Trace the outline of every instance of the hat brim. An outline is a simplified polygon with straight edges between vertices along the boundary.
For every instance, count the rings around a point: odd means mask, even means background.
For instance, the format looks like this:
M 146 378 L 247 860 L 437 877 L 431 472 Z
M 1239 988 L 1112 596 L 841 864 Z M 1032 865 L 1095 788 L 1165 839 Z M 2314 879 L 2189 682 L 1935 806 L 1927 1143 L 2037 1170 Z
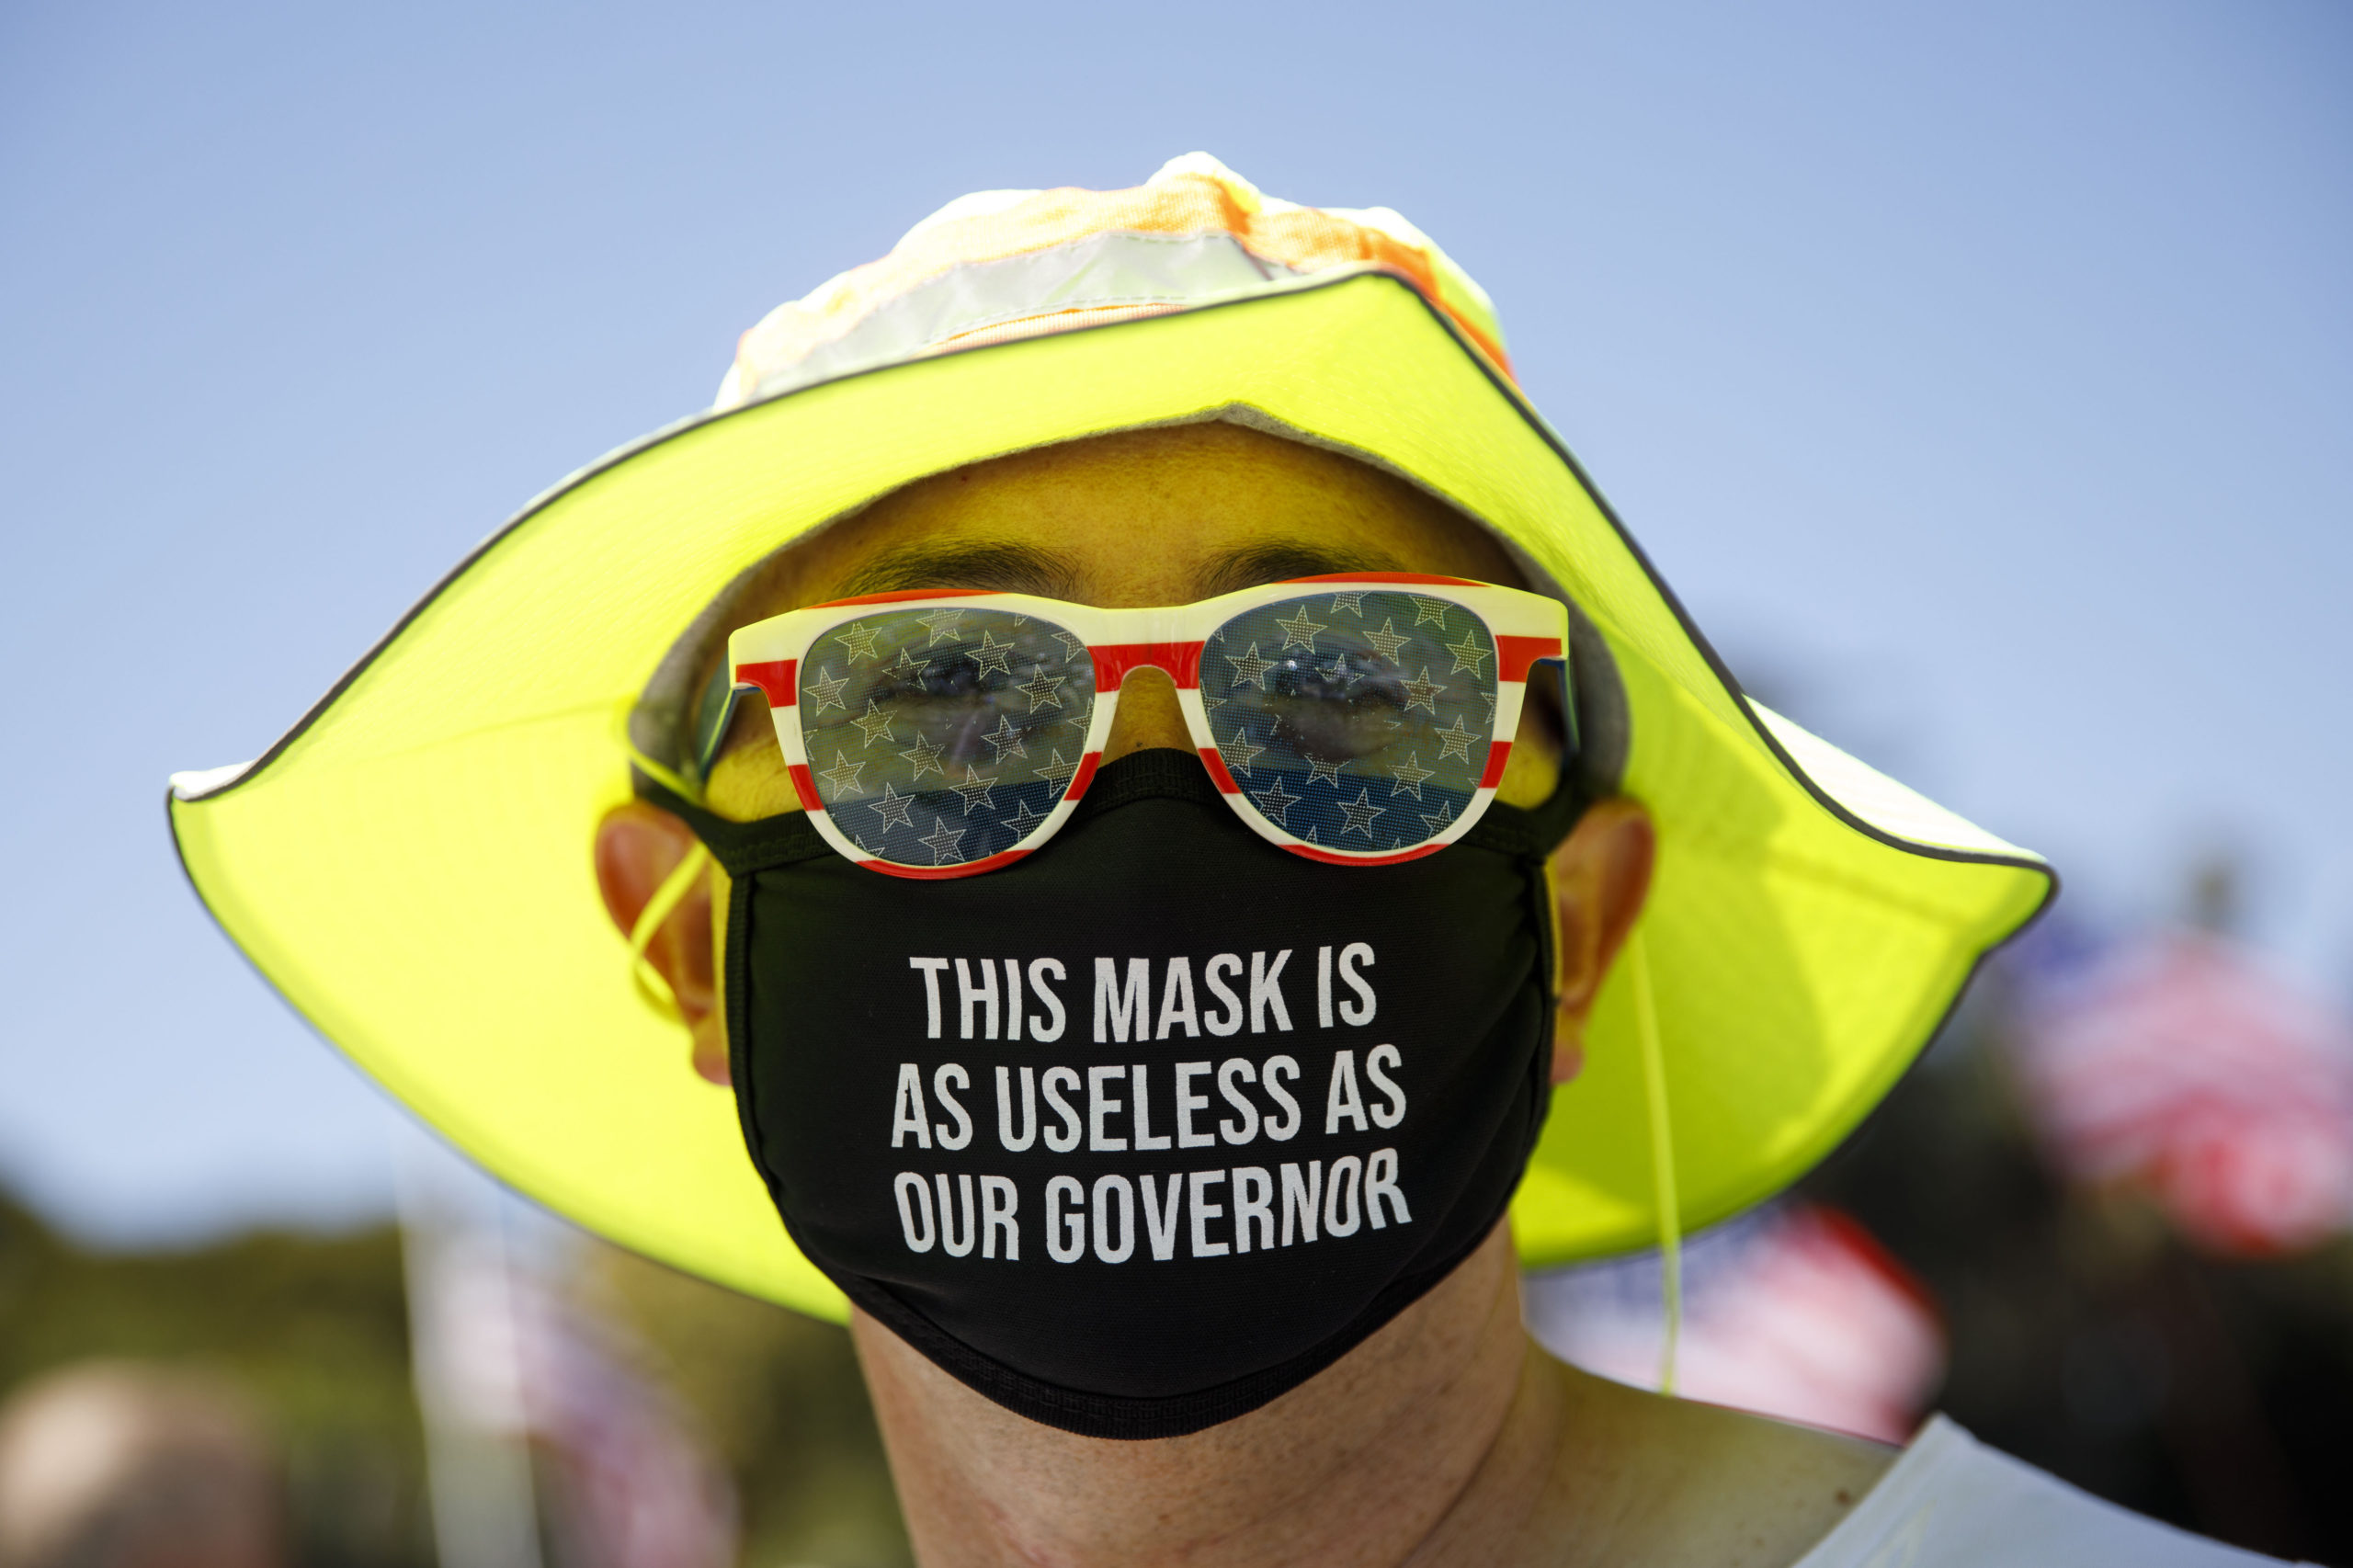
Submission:
M 689 1271 L 806 1312 L 839 1318 L 842 1298 L 792 1247 L 744 1149 L 731 1095 L 690 1072 L 684 1033 L 641 1003 L 591 869 L 595 824 L 632 790 L 620 732 L 636 697 L 680 631 L 741 571 L 826 519 L 917 478 L 1020 449 L 1241 409 L 1394 468 L 1488 524 L 1575 599 L 1608 639 L 1628 692 L 1632 737 L 1622 785 L 1659 823 L 1658 869 L 1642 926 L 1656 996 L 1682 1226 L 1704 1225 L 1779 1190 L 1834 1147 L 1925 1045 L 1982 957 L 2034 915 L 2053 888 L 2047 867 L 1746 701 L 1553 434 L 1499 374 L 1403 280 L 1363 271 L 1262 298 L 986 347 L 867 371 L 669 428 L 579 473 L 535 501 L 444 580 L 279 743 L 251 766 L 176 780 L 169 812 L 188 877 L 228 934 L 302 1015 L 406 1106 L 504 1180 L 594 1231 Z M 1530 1265 L 1554 1265 L 1643 1245 L 1658 1233 L 1643 1076 L 1626 983 L 1614 976 L 1598 1001 L 1583 1076 L 1563 1089 L 1512 1212 L 1519 1250 Z

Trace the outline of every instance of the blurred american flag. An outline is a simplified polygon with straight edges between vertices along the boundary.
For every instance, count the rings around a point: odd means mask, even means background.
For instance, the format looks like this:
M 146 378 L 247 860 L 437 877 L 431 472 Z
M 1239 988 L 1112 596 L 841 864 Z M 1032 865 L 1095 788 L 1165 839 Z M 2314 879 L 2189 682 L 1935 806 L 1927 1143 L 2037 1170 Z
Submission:
M 1684 1247 L 1684 1318 L 1677 1351 L 1678 1395 L 1893 1442 L 1909 1437 L 1944 1376 L 1947 1346 L 1941 1322 L 1925 1290 L 1853 1219 L 1822 1205 L 1791 1202 L 1772 1206 L 1689 1238 Z M 1656 1254 L 1529 1278 L 1524 1296 L 1531 1331 L 1549 1348 L 1574 1365 L 1633 1386 L 1655 1388 L 1665 1327 Z
M 2019 1011 L 2008 1040 L 2028 1108 L 2054 1165 L 2075 1181 L 2103 1187 L 2125 1187 L 2146 1194 L 2190 1242 L 2218 1256 L 2267 1256 L 2309 1249 L 2353 1221 L 2353 1028 L 2337 1010 L 2222 937 L 2179 929 L 2101 946 L 2077 943 L 2021 968 Z

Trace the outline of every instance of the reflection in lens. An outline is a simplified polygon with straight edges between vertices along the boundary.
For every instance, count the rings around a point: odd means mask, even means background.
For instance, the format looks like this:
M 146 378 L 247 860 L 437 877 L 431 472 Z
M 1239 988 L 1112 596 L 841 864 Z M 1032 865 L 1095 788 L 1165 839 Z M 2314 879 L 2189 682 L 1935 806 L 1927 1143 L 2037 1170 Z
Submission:
M 915 867 L 967 864 L 1014 846 L 1049 815 L 1080 766 L 1094 698 L 1094 666 L 1081 638 L 1042 620 L 997 609 L 881 609 L 854 617 L 817 638 L 800 665 L 798 696 L 803 741 L 819 797 L 835 824 L 864 852 L 882 859 Z
M 1270 821 L 1308 842 L 1336 849 L 1392 851 L 1415 847 L 1441 833 L 1467 807 L 1486 767 L 1498 675 L 1493 637 L 1475 613 L 1446 600 L 1403 592 L 1365 589 L 1319 594 L 1248 611 L 1225 623 L 1206 642 L 1200 670 L 1200 691 L 1217 748 L 1247 800 Z

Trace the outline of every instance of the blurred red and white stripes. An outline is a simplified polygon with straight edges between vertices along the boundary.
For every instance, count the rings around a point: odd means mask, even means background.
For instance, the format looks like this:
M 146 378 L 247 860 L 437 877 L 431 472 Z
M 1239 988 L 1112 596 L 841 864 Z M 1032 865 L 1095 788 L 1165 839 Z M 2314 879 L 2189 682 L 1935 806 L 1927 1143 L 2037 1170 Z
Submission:
M 2097 1187 L 2130 1186 L 2151 1198 L 2188 1241 L 2218 1256 L 2273 1256 L 2309 1249 L 2353 1221 L 2353 1026 L 2323 1001 L 2226 939 L 2197 931 L 2170 931 L 2109 946 L 2066 964 L 2028 971 L 2008 1043 L 2025 1102 L 2054 1165 L 2072 1180 Z

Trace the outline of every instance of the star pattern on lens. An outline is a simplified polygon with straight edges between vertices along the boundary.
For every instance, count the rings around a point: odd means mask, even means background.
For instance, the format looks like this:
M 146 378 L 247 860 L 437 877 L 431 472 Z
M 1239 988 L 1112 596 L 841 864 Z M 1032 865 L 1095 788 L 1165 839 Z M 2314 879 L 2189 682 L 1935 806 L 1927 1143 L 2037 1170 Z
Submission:
M 1013 842 L 1017 844 L 1028 836 L 1048 820 L 1048 816 L 1033 812 L 1027 801 L 1019 801 L 1013 813 L 1003 819 L 1000 825 L 1013 833 Z
M 1285 636 L 1279 651 L 1287 651 L 1294 647 L 1305 648 L 1311 654 L 1316 652 L 1315 635 L 1330 628 L 1310 620 L 1303 602 L 1298 608 L 1292 619 L 1284 619 L 1278 617 L 1275 623 L 1283 630 Z
M 1287 792 L 1279 778 L 1268 789 L 1251 792 L 1251 798 L 1257 802 L 1263 812 L 1279 826 L 1288 827 L 1287 813 L 1290 807 L 1299 802 L 1302 797 Z
M 1454 814 L 1449 808 L 1443 807 L 1436 813 L 1419 813 L 1427 825 L 1429 835 L 1434 836 L 1443 832 L 1454 821 Z
M 818 676 L 806 681 L 804 687 L 804 696 L 814 699 L 815 705 L 811 710 L 813 714 L 822 714 L 828 708 L 840 708 L 847 711 L 847 705 L 840 694 L 848 683 L 847 677 L 837 676 L 821 669 Z
M 1076 771 L 1076 765 L 1063 760 L 1059 746 L 1051 749 L 1049 761 L 1036 766 L 1035 771 L 1038 776 L 1051 781 L 1055 785 L 1057 795 L 1065 792 Z
M 1347 820 L 1341 831 L 1343 836 L 1349 833 L 1362 833 L 1369 840 L 1373 837 L 1370 824 L 1386 809 L 1370 804 L 1368 789 L 1360 788 L 1359 795 L 1354 802 L 1336 799 L 1335 804 Z
M 880 813 L 881 826 L 886 829 L 893 825 L 912 826 L 911 813 L 915 796 L 899 794 L 887 779 L 881 794 L 868 803 Z
M 1030 680 L 1016 687 L 1028 699 L 1032 711 L 1049 706 L 1059 709 L 1064 706 L 1057 692 L 1068 677 L 1050 676 L 1040 668 L 1034 673 Z
M 1438 824 L 1459 824 L 1466 803 L 1481 798 L 1475 783 L 1495 724 L 1478 716 L 1494 693 L 1499 647 L 1476 615 L 1449 626 L 1460 603 L 1367 585 L 1261 605 L 1224 620 L 1202 645 L 1197 696 L 1184 704 L 1215 755 L 1209 767 L 1264 827 L 1285 841 L 1378 857 L 1429 842 L 1421 817 L 1436 812 Z M 1006 811 L 1024 794 L 1051 812 L 1041 777 L 1062 786 L 1066 806 L 1074 772 L 1061 758 L 1081 755 L 1093 687 L 1089 682 L 1066 714 L 1040 713 L 1023 722 L 1032 758 L 1059 743 L 1049 767 L 997 767 L 996 809 L 970 813 L 969 824 L 992 853 L 1006 846 L 995 834 Z M 1032 654 L 1016 654 L 1016 673 L 1028 676 Z M 1442 662 L 1449 646 L 1467 674 Z M 1425 598 L 1423 621 L 1414 621 L 1415 603 Z
M 1233 738 L 1220 745 L 1218 750 L 1231 771 L 1249 772 L 1256 757 L 1269 748 L 1254 743 L 1246 732 L 1238 730 Z
M 1447 612 L 1451 608 L 1446 601 L 1420 596 L 1408 596 L 1416 608 L 1415 627 L 1435 620 L 1442 631 L 1447 626 Z
M 959 847 L 966 830 L 960 828 L 951 828 L 943 815 L 936 820 L 934 831 L 917 840 L 934 852 L 934 865 L 952 863 L 958 857 Z
M 1488 651 L 1479 647 L 1472 631 L 1467 631 L 1460 642 L 1446 645 L 1454 657 L 1453 673 L 1459 673 L 1468 670 L 1475 676 L 1484 676 L 1484 661 L 1489 655 Z
M 928 737 L 919 733 L 916 737 L 913 747 L 897 755 L 913 765 L 912 779 L 919 781 L 927 771 L 940 772 L 945 778 L 946 771 L 940 761 L 943 749 L 931 742 Z
M 1437 715 L 1436 700 L 1445 692 L 1445 684 L 1431 682 L 1428 677 L 1428 670 L 1426 665 L 1417 678 L 1401 683 L 1406 696 L 1405 710 L 1409 712 L 1415 707 L 1421 707 L 1428 710 L 1434 721 Z
M 846 754 L 837 749 L 835 767 L 816 775 L 827 782 L 834 797 L 839 799 L 858 793 L 863 768 L 867 764 L 863 761 L 852 762 L 847 758 Z
M 1012 725 L 1009 715 L 1001 715 L 998 729 L 982 738 L 995 748 L 996 758 L 1000 763 L 1007 756 L 1026 756 L 1026 747 L 1021 733 Z
M 1274 665 L 1274 662 L 1261 657 L 1258 653 L 1258 646 L 1254 641 L 1243 656 L 1225 655 L 1233 675 L 1232 685 L 1234 688 L 1260 684 L 1266 672 Z
M 833 628 L 805 654 L 796 688 L 805 740 L 804 788 L 811 785 L 859 854 L 915 866 L 970 867 L 1038 836 L 1092 763 L 1086 741 L 1095 693 L 1093 657 L 1082 638 L 1040 615 L 1022 619 L 997 608 L 917 604 Z M 1259 614 L 1252 625 L 1265 647 L 1279 635 L 1272 622 L 1298 608 L 1290 599 Z M 1264 698 L 1238 691 L 1218 727 L 1233 727 Z M 835 653 L 836 642 L 871 655 L 862 661 Z M 1318 821 L 1333 816 L 1331 807 L 1318 803 Z
M 1389 772 L 1394 785 L 1394 792 L 1399 795 L 1410 794 L 1417 801 L 1422 800 L 1421 785 L 1435 776 L 1435 772 L 1419 766 L 1417 753 L 1408 753 L 1405 761 L 1392 763 Z
M 879 701 L 870 699 L 865 714 L 851 719 L 850 722 L 860 731 L 863 738 L 861 750 L 869 748 L 877 741 L 892 739 L 892 716 L 884 710 Z
M 1367 631 L 1362 634 L 1365 640 L 1376 649 L 1381 658 L 1393 664 L 1399 649 L 1411 639 L 1409 635 L 1394 633 L 1392 619 L 1386 619 L 1380 632 Z
M 996 781 L 993 778 L 980 775 L 976 767 L 968 764 L 967 778 L 963 783 L 950 785 L 963 799 L 963 815 L 968 816 L 976 806 L 995 810 L 991 786 Z
M 979 646 L 972 653 L 979 673 L 985 674 L 993 672 L 1010 676 L 1009 661 L 1017 643 L 1010 641 L 998 642 L 984 627 Z

